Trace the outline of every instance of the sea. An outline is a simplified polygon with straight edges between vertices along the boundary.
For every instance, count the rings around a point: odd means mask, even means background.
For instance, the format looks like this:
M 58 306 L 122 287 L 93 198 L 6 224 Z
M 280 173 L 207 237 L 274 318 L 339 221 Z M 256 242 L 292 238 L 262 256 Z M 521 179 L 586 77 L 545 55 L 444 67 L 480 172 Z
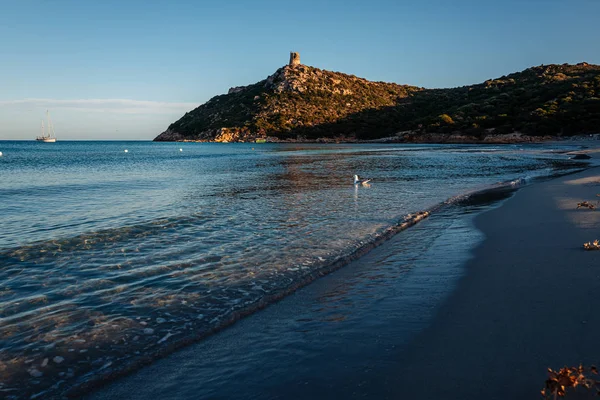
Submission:
M 188 345 L 201 346 L 215 336 L 246 327 L 246 335 L 273 321 L 253 322 L 268 317 L 269 305 L 310 288 L 319 288 L 318 302 L 306 307 L 296 305 L 277 317 L 294 324 L 293 332 L 339 332 L 305 340 L 291 349 L 286 334 L 263 334 L 271 348 L 284 347 L 310 372 L 312 356 L 325 348 L 341 347 L 340 336 L 360 342 L 361 332 L 377 330 L 382 318 L 393 316 L 397 321 L 393 334 L 380 347 L 394 346 L 422 329 L 461 275 L 461 268 L 483 236 L 471 224 L 475 215 L 499 204 L 519 187 L 586 168 L 586 162 L 571 160 L 567 152 L 580 148 L 568 142 L 505 145 L 170 143 L 111 141 L 59 141 L 52 144 L 29 141 L 0 141 L 0 394 L 7 399 L 51 398 L 84 393 L 105 381 L 135 370 Z M 244 345 L 243 356 L 232 358 L 232 338 L 219 356 L 214 348 L 200 348 L 215 367 L 202 370 L 206 381 L 198 398 L 217 398 L 231 386 L 233 370 L 241 365 L 247 378 L 250 365 L 282 367 L 283 361 L 276 355 Z M 371 182 L 354 185 L 354 174 Z

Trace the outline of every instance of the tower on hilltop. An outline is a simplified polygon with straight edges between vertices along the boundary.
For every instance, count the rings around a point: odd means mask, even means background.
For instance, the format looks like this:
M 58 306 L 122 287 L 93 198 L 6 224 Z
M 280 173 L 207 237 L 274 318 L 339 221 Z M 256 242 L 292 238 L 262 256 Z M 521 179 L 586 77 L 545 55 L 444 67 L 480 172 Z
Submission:
M 291 52 L 290 54 L 290 58 L 289 65 L 291 66 L 300 65 L 300 54 L 297 52 Z

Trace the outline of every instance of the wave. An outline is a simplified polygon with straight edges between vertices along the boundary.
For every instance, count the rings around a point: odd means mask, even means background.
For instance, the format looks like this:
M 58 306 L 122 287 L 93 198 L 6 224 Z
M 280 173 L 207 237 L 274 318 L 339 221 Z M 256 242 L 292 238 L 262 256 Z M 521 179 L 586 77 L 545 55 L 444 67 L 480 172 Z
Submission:
M 18 296 L 0 291 L 0 298 L 14 299 L 7 301 L 1 316 L 0 344 L 19 339 L 27 342 L 22 356 L 13 351 L 12 359 L 26 362 L 29 358 L 27 352 L 37 352 L 44 359 L 57 356 L 66 360 L 64 365 L 77 365 L 81 373 L 77 378 L 66 369 L 58 367 L 37 378 L 41 383 L 36 387 L 49 387 L 38 395 L 79 395 L 111 378 L 128 373 L 153 360 L 229 326 L 241 318 L 275 302 L 313 281 L 354 261 L 399 233 L 417 224 L 446 207 L 494 201 L 508 197 L 516 190 L 539 177 L 531 175 L 470 191 L 405 216 L 337 254 L 311 256 L 276 270 L 259 272 L 238 281 L 225 277 L 227 270 L 220 274 L 214 266 L 227 267 L 229 260 L 215 254 L 196 255 L 194 242 L 186 242 L 185 234 L 176 249 L 161 248 L 160 259 L 137 255 L 130 261 L 127 272 L 115 265 L 108 274 L 102 273 L 82 280 L 83 273 L 93 274 L 95 264 L 82 267 L 68 259 L 55 271 L 47 271 L 46 257 L 52 258 L 57 253 L 73 255 L 84 252 L 97 260 L 97 266 L 104 262 L 103 253 L 122 251 L 121 243 L 128 243 L 128 251 L 146 242 L 155 245 L 149 238 L 175 234 L 175 228 L 196 227 L 209 223 L 212 219 L 199 215 L 159 219 L 147 223 L 95 232 L 66 239 L 39 242 L 0 251 L 0 260 L 4 266 L 0 271 L 7 280 L 42 271 L 37 280 L 21 290 L 28 291 L 28 296 Z M 22 363 L 14 369 L 0 357 L 0 370 L 6 363 L 4 388 L 21 385 L 37 375 L 36 370 L 22 371 Z M 190 270 L 203 272 L 201 284 L 195 274 L 165 291 L 159 291 L 160 283 L 172 280 Z M 98 305 L 92 308 L 81 307 L 86 301 L 86 296 L 96 296 Z M 48 285 L 55 281 L 62 281 L 64 288 L 47 292 Z M 147 303 L 152 303 L 152 312 L 142 316 L 135 316 Z M 32 327 L 36 335 L 25 337 L 24 326 Z M 115 309 L 128 310 L 120 315 Z M 195 306 L 191 297 L 203 306 Z M 186 293 L 186 285 L 192 289 Z
M 265 294 L 254 301 L 231 307 L 226 314 L 211 319 L 199 329 L 195 328 L 187 334 L 170 337 L 164 336 L 159 341 L 161 346 L 155 348 L 141 357 L 119 365 L 114 364 L 97 373 L 90 374 L 80 379 L 65 394 L 72 396 L 81 395 L 102 384 L 108 379 L 127 374 L 138 369 L 152 360 L 165 356 L 180 348 L 200 340 L 233 324 L 242 318 L 251 314 L 287 296 L 317 279 L 343 267 L 365 255 L 373 249 L 381 245 L 396 235 L 421 222 L 434 213 L 439 212 L 447 207 L 451 207 L 472 202 L 495 201 L 499 199 L 497 195 L 502 194 L 504 199 L 524 184 L 524 180 L 517 180 L 522 183 L 516 186 L 514 181 L 505 182 L 450 198 L 433 206 L 414 213 L 408 214 L 395 224 L 378 233 L 375 238 L 344 254 L 340 255 L 329 261 L 324 260 L 310 272 L 292 281 L 286 286 Z

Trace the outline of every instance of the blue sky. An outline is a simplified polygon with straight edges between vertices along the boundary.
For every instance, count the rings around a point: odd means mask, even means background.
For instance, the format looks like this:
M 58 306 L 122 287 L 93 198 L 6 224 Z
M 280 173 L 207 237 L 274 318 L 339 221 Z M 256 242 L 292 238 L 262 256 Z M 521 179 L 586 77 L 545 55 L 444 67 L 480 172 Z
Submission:
M 600 65 L 600 0 L 488 0 L 342 1 L 228 0 L 216 1 L 105 0 L 101 1 L 71 0 L 0 0 L 0 139 L 32 139 L 37 133 L 46 109 L 50 109 L 58 139 L 151 139 L 186 112 L 234 86 L 249 84 L 265 78 L 287 62 L 290 51 L 300 51 L 303 64 L 349 73 L 370 79 L 429 87 L 451 87 L 475 83 L 541 64 L 585 61 Z

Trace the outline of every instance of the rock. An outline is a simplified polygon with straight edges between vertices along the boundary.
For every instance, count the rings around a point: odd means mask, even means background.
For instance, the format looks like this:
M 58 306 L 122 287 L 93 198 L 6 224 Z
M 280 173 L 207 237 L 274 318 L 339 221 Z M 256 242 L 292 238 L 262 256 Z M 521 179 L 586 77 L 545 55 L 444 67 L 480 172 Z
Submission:
M 248 87 L 246 86 L 239 86 L 237 87 L 233 87 L 229 88 L 228 93 L 229 94 L 237 93 L 242 91 Z
M 59 364 L 63 362 L 64 360 L 64 358 L 60 356 L 56 356 L 53 358 L 53 362 L 57 364 Z
M 143 331 L 144 334 L 148 335 L 152 335 L 154 333 L 154 329 L 150 328 L 145 328 Z
M 36 368 L 32 368 L 28 370 L 29 374 L 33 377 L 38 378 L 44 375 L 43 374 L 43 373 L 37 369 Z
M 42 363 L 41 365 L 42 367 L 46 367 L 48 363 L 49 359 L 47 358 L 45 358 Z
M 158 317 L 160 318 L 156 318 L 156 322 L 160 324 L 165 323 L 166 321 L 166 319 L 162 318 Z
M 184 136 L 177 132 L 175 132 L 169 129 L 166 130 L 166 131 L 162 133 L 153 140 L 156 141 L 182 141 L 185 139 Z

